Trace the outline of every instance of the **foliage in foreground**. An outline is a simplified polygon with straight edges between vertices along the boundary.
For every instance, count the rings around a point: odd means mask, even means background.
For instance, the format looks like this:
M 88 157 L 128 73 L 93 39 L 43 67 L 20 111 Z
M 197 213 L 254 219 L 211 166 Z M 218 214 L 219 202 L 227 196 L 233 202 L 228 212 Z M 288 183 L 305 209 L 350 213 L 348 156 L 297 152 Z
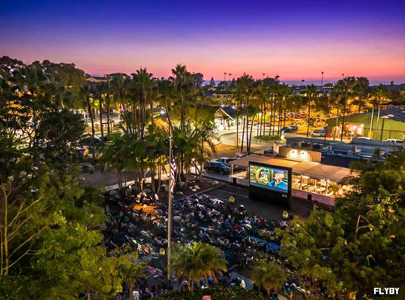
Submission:
M 215 272 L 222 270 L 222 271 L 226 270 L 227 261 L 223 258 L 223 254 L 221 250 L 214 246 L 200 242 L 195 242 L 191 245 L 181 245 L 177 244 L 173 247 L 172 264 L 173 271 L 176 273 L 176 278 L 186 278 L 189 282 L 189 287 L 191 290 L 193 286 L 192 281 L 195 280 L 198 284 L 202 277 L 207 277 L 212 276 L 216 282 Z
M 258 287 L 264 288 L 270 295 L 271 288 L 272 289 L 280 291 L 286 279 L 286 275 L 281 271 L 281 266 L 274 262 L 268 262 L 261 258 L 255 265 L 252 271 L 252 279 Z
M 266 297 L 261 293 L 255 290 L 246 290 L 243 288 L 238 286 L 236 287 L 230 287 L 216 286 L 203 290 L 198 289 L 198 290 L 182 292 L 176 291 L 171 292 L 163 297 L 157 299 L 162 300 L 201 300 L 204 295 L 211 295 L 212 299 L 219 300 L 238 300 L 242 299 L 247 300 L 257 300 L 266 299 Z
M 327 290 L 330 295 L 340 295 L 345 298 L 351 293 L 356 293 L 358 298 L 371 296 L 374 287 L 400 286 L 405 280 L 405 194 L 403 188 L 405 184 L 405 149 L 393 153 L 384 161 L 376 163 L 370 161 L 357 163 L 352 166 L 359 172 L 359 176 L 348 179 L 354 185 L 356 189 L 346 197 L 337 201 L 338 211 L 333 214 L 316 208 L 307 220 L 295 218 L 292 223 L 292 228 L 284 231 L 283 235 L 281 252 L 297 270 L 298 274 L 307 275 L 318 281 Z

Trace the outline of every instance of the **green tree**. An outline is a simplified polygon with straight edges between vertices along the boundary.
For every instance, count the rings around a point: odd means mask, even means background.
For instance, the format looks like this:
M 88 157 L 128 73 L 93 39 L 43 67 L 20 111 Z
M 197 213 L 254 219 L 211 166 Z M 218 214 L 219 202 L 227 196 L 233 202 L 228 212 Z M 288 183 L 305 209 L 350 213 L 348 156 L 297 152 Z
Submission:
M 241 106 L 244 114 L 242 118 L 243 122 L 242 136 L 241 141 L 241 152 L 244 148 L 244 137 L 246 137 L 246 145 L 247 151 L 250 151 L 249 136 L 249 125 L 248 106 L 250 103 L 250 97 L 252 96 L 252 92 L 254 80 L 253 80 L 252 76 L 244 74 L 244 75 L 238 78 L 236 82 L 236 87 L 237 93 L 241 99 L 242 103 Z
M 120 273 L 123 278 L 123 281 L 129 290 L 129 294 L 130 300 L 134 300 L 133 293 L 133 289 L 135 284 L 137 280 L 145 277 L 145 272 L 146 264 L 144 263 L 137 262 L 138 256 L 136 252 L 130 252 L 121 255 L 118 260 L 119 267 Z
M 404 228 L 405 224 L 404 193 L 402 187 L 404 183 L 405 150 L 392 153 L 385 161 L 375 163 L 373 160 L 354 163 L 352 167 L 358 176 L 348 178 L 347 183 L 352 184 L 355 189 L 344 198 L 338 199 L 336 203 L 338 210 L 333 214 L 316 208 L 306 220 L 295 218 L 290 229 L 286 229 L 283 234 L 281 254 L 297 269 L 297 274 L 310 276 L 318 281 L 328 292 L 331 296 L 338 295 L 346 299 L 350 293 L 356 293 L 359 299 L 371 297 L 374 287 L 399 286 L 404 282 L 405 266 L 405 241 Z M 312 289 L 311 285 L 305 288 Z
M 252 279 L 259 288 L 264 288 L 270 296 L 270 290 L 273 289 L 280 291 L 286 279 L 285 274 L 281 271 L 281 266 L 274 262 L 268 262 L 262 259 L 256 262 L 251 273 Z
M 336 90 L 340 92 L 342 96 L 343 104 L 343 115 L 342 119 L 341 136 L 341 141 L 343 141 L 344 130 L 345 126 L 345 118 L 347 106 L 349 98 L 353 96 L 355 91 L 355 88 L 357 84 L 356 78 L 354 77 L 345 77 L 337 82 L 336 85 Z
M 307 137 L 309 137 L 310 126 L 311 122 L 311 102 L 313 102 L 315 98 L 316 97 L 318 96 L 318 92 L 316 87 L 312 84 L 310 85 L 308 85 L 305 93 L 306 95 L 305 97 L 307 101 L 308 110 L 307 133 Z
M 220 249 L 210 245 L 199 242 L 196 242 L 191 245 L 176 245 L 172 255 L 172 266 L 177 278 L 185 277 L 189 282 L 189 287 L 192 291 L 192 282 L 195 281 L 199 284 L 201 278 L 211 276 L 216 280 L 215 271 L 226 270 L 226 260 L 222 257 L 222 253 Z
M 147 113 L 146 111 L 148 102 L 150 106 L 150 117 L 152 126 L 153 128 L 153 105 L 152 92 L 154 88 L 155 84 L 152 78 L 153 74 L 149 73 L 146 68 L 141 68 L 141 69 L 132 74 L 136 89 L 139 96 L 139 107 L 141 119 L 140 137 L 142 139 L 145 133 Z
M 357 98 L 358 96 L 358 113 L 361 113 L 361 110 L 365 103 L 364 104 L 364 99 L 369 96 L 368 95 L 370 87 L 369 86 L 369 82 L 368 78 L 364 77 L 356 77 L 357 83 L 355 87 L 356 93 Z

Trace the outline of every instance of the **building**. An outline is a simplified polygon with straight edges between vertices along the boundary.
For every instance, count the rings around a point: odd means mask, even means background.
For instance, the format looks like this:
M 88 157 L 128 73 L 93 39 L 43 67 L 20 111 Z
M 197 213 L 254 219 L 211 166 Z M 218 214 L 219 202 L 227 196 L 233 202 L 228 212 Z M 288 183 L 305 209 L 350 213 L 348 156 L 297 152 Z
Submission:
M 233 93 L 229 91 L 225 91 L 207 90 L 203 90 L 203 95 L 209 100 L 207 104 L 220 105 L 229 105 L 233 98 Z
M 232 126 L 236 125 L 236 109 L 232 107 L 228 107 L 223 105 L 220 107 L 218 107 L 214 115 L 215 121 L 219 129 L 228 129 Z
M 318 96 L 328 96 L 333 92 L 334 88 L 335 87 L 331 84 L 327 84 L 323 86 L 316 86 L 317 89 L 319 93 Z M 303 86 L 294 86 L 292 87 L 294 96 L 295 95 L 303 95 L 305 96 L 307 90 L 307 86 L 305 85 L 301 85 Z
M 389 139 L 405 140 L 405 111 L 394 108 L 395 109 L 379 110 L 374 110 L 370 112 L 345 116 L 344 122 L 343 135 L 345 138 L 364 137 L 368 137 L 374 140 L 378 140 L 383 141 Z M 333 118 L 327 120 L 327 137 L 333 137 L 340 138 L 341 134 L 343 118 L 342 116 Z
M 256 155 L 253 154 L 231 162 L 231 178 L 233 178 L 234 183 L 246 186 L 249 185 L 249 172 L 248 167 L 250 162 L 267 164 L 276 167 L 286 167 L 292 169 L 292 180 L 291 184 L 292 190 L 292 197 L 297 198 L 305 199 L 313 202 L 331 207 L 335 206 L 335 199 L 339 197 L 343 197 L 352 191 L 352 187 L 342 182 L 343 179 L 350 176 L 357 176 L 357 174 L 352 172 L 349 168 L 339 167 L 330 165 L 326 165 L 318 162 L 304 161 L 296 161 L 284 158 L 278 158 Z M 235 172 L 235 168 L 243 169 L 244 171 Z
M 392 101 L 385 104 L 381 104 L 381 107 L 380 105 L 381 110 L 394 109 L 399 109 L 403 111 L 405 110 L 405 103 L 396 101 Z
M 372 158 L 377 161 L 385 158 L 383 156 L 377 157 L 373 156 L 379 148 L 380 153 L 389 154 L 389 153 L 405 147 L 405 143 L 388 142 L 384 141 L 361 139 L 352 139 L 350 143 L 341 142 L 338 139 L 334 141 L 330 140 L 298 137 L 286 138 L 286 144 L 278 147 L 277 155 L 293 160 L 307 162 L 320 162 L 323 164 L 349 168 L 351 162 L 355 160 Z

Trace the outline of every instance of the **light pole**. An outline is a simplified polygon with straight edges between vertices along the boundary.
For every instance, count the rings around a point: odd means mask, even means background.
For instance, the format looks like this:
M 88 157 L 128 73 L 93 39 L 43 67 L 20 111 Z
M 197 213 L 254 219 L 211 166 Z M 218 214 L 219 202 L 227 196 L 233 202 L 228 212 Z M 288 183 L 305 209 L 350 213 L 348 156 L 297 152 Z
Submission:
M 322 70 L 321 75 L 322 73 L 321 82 L 321 87 L 323 87 L 323 83 L 324 73 Z

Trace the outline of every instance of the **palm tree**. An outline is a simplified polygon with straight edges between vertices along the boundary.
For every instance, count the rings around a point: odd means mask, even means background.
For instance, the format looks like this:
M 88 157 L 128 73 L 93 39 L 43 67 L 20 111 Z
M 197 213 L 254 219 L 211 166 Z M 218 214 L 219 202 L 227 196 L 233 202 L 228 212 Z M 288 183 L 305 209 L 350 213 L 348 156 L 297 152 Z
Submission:
M 341 141 L 343 141 L 344 127 L 345 123 L 345 119 L 346 109 L 349 97 L 353 94 L 355 86 L 356 86 L 357 82 L 355 77 L 346 77 L 338 81 L 336 85 L 338 90 L 342 91 L 342 97 L 344 94 L 343 103 L 343 115 L 342 119 L 341 136 Z
M 92 88 L 91 91 L 92 98 L 98 108 L 99 112 L 99 120 L 101 135 L 102 139 L 104 137 L 104 133 L 103 120 L 102 122 L 103 116 L 103 111 L 102 113 L 103 107 L 103 96 L 104 90 L 105 88 L 103 84 L 101 84 Z
M 317 88 L 312 84 L 310 85 L 308 85 L 306 90 L 306 94 L 308 109 L 308 119 L 307 124 L 308 122 L 307 129 L 307 137 L 309 137 L 310 124 L 311 112 L 311 103 L 317 95 L 318 93 Z
M 88 115 L 89 118 L 91 123 L 92 149 L 93 159 L 95 159 L 95 144 L 94 146 L 95 138 L 95 132 L 94 117 L 92 108 L 92 104 L 90 98 L 91 94 L 91 90 L 89 86 L 83 86 L 80 92 L 81 97 L 84 98 L 84 107 L 86 107 Z
M 192 79 L 191 75 L 187 70 L 186 66 L 178 64 L 172 71 L 173 77 L 171 77 L 173 84 L 174 90 L 178 101 L 179 99 L 181 109 L 180 118 L 180 128 L 184 133 L 185 127 L 186 102 L 187 93 L 192 85 Z
M 244 141 L 245 129 L 246 127 L 246 142 L 247 140 L 246 147 L 248 152 L 249 150 L 249 120 L 248 111 L 249 99 L 252 93 L 252 89 L 254 81 L 252 76 L 244 74 L 244 75 L 238 78 L 236 82 L 236 87 L 238 91 L 242 98 L 243 103 L 242 105 L 244 110 L 243 121 L 243 127 L 241 145 L 241 151 L 243 151 L 244 145 Z
M 133 294 L 133 290 L 135 282 L 139 279 L 145 278 L 145 272 L 146 264 L 142 262 L 142 263 L 137 262 L 138 256 L 136 252 L 126 253 L 121 255 L 118 259 L 118 266 L 120 273 L 123 278 L 123 281 L 129 290 L 129 296 L 130 300 L 134 300 Z
M 100 161 L 102 166 L 104 170 L 113 168 L 117 170 L 117 182 L 120 189 L 123 185 L 123 179 L 122 172 L 124 169 L 128 158 L 129 146 L 128 147 L 129 142 L 127 137 L 122 135 L 119 133 L 113 133 L 109 138 L 108 143 L 102 145 L 100 149 L 101 157 Z
M 216 153 L 216 148 L 214 142 L 216 140 L 218 140 L 218 136 L 216 134 L 215 129 L 216 127 L 214 123 L 209 121 L 202 121 L 196 129 L 195 131 L 196 137 L 199 141 L 196 153 L 195 162 L 198 162 L 199 166 L 200 166 L 199 171 L 199 180 L 202 181 L 202 167 L 207 158 L 211 156 Z M 198 169 L 196 163 L 194 168 Z
M 173 82 L 169 80 L 166 80 L 162 78 L 162 79 L 157 81 L 157 99 L 159 100 L 159 104 L 163 107 L 165 108 L 165 114 L 166 114 L 171 131 L 173 131 L 173 124 L 171 120 L 171 111 L 172 107 L 171 102 L 172 101 L 174 97 L 174 93 Z
M 166 162 L 168 155 L 168 151 L 167 147 L 168 143 L 166 133 L 161 128 L 150 125 L 147 130 L 147 133 L 145 137 L 146 151 L 146 155 L 151 178 L 152 188 L 154 192 L 159 191 L 161 184 L 161 177 L 163 164 Z M 156 186 L 156 181 L 155 177 L 156 173 L 157 168 L 158 181 Z
M 369 82 L 368 78 L 364 77 L 356 77 L 357 83 L 355 87 L 357 96 L 358 96 L 358 113 L 362 113 L 361 112 L 362 105 L 364 105 L 364 99 L 367 95 L 369 88 Z
M 270 289 L 280 290 L 282 286 L 286 279 L 285 275 L 282 271 L 280 265 L 274 262 L 268 262 L 262 259 L 255 264 L 255 265 L 252 271 L 252 279 L 256 285 L 265 289 L 270 296 Z
M 215 272 L 222 270 L 222 272 L 226 270 L 227 261 L 223 257 L 222 251 L 218 248 L 211 245 L 200 242 L 195 242 L 191 245 L 182 245 L 178 244 L 174 247 L 172 257 L 172 267 L 177 279 L 184 278 L 188 279 L 190 291 L 193 286 L 192 282 L 196 280 L 199 285 L 200 278 L 210 276 L 217 282 Z
M 121 107 L 121 111 L 123 112 L 125 124 L 126 128 L 121 126 L 124 131 L 134 134 L 133 128 L 132 124 L 129 119 L 129 115 L 127 103 L 129 97 L 129 93 L 130 81 L 127 75 L 119 73 L 117 74 L 111 75 L 111 79 L 110 83 L 114 102 L 119 103 Z
M 382 104 L 383 100 L 387 98 L 389 94 L 388 90 L 385 85 L 380 84 L 379 86 L 374 88 L 372 92 L 372 94 L 373 98 L 372 103 L 374 107 L 377 107 L 378 111 L 376 128 L 378 128 L 379 121 L 380 115 L 380 105 Z
M 149 73 L 146 68 L 142 68 L 138 70 L 137 69 L 136 73 L 131 74 L 133 77 L 134 82 L 139 94 L 140 111 L 141 119 L 140 137 L 143 138 L 145 132 L 146 120 L 146 107 L 148 100 L 150 105 L 150 111 L 152 126 L 153 124 L 153 100 L 151 99 L 153 86 L 153 82 L 152 78 L 153 74 Z

